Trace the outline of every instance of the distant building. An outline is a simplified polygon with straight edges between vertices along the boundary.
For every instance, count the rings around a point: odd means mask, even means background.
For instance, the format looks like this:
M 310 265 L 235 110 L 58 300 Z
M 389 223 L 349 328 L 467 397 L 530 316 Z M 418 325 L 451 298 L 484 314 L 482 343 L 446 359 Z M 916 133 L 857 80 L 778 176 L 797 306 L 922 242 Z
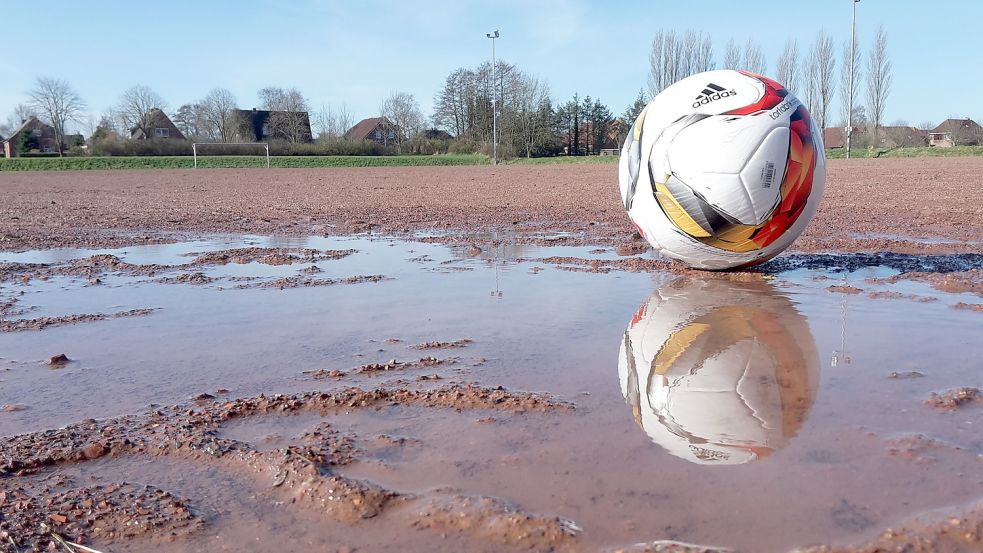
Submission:
M 823 141 L 825 149 L 838 149 L 846 147 L 846 127 L 831 127 L 823 130 Z M 866 128 L 859 126 L 854 126 L 852 138 L 853 143 L 852 146 L 859 147 L 862 141 L 866 139 Z
M 8 137 L 0 143 L 5 158 L 16 157 L 34 151 L 45 153 L 58 153 L 58 147 L 55 129 L 51 126 L 41 121 L 36 116 L 30 116 Z M 85 144 L 81 134 L 66 134 L 63 138 L 65 148 Z
M 978 145 L 983 144 L 983 127 L 971 119 L 967 118 L 965 119 L 948 119 L 942 122 L 928 133 L 928 142 L 930 146 L 939 147 L 950 147 L 960 145 Z
M 234 114 L 240 121 L 239 130 L 240 138 L 244 141 L 266 142 L 274 140 L 283 140 L 293 142 L 311 142 L 313 138 L 308 112 L 292 111 L 279 111 L 259 110 L 255 108 L 251 110 L 234 110 Z
M 855 126 L 853 129 L 852 148 L 899 148 L 925 146 L 928 142 L 927 133 L 914 127 L 906 126 L 883 126 L 878 128 L 876 133 L 867 127 Z M 832 127 L 824 129 L 823 140 L 826 149 L 840 149 L 846 147 L 846 127 Z
M 928 132 L 909 126 L 883 126 L 878 129 L 878 142 L 877 147 L 895 148 L 916 147 L 923 147 L 929 144 Z
M 580 122 L 578 126 L 578 132 L 574 133 L 573 129 L 566 130 L 558 138 L 565 144 L 563 148 L 565 155 L 592 155 L 596 153 L 603 155 L 620 155 L 621 137 L 627 135 L 627 131 L 620 119 L 613 119 L 609 126 L 606 133 L 599 142 L 595 142 L 594 130 L 588 122 Z
M 139 140 L 152 139 L 187 140 L 183 134 L 163 111 L 158 108 L 150 108 L 148 120 L 152 129 L 151 136 L 147 136 L 143 129 L 137 128 L 130 129 L 130 138 Z
M 364 118 L 345 133 L 344 138 L 350 140 L 369 140 L 385 146 L 396 143 L 398 130 L 397 126 L 387 118 L 383 117 Z
M 423 137 L 429 140 L 450 140 L 454 137 L 448 132 L 440 129 L 432 128 L 422 132 Z

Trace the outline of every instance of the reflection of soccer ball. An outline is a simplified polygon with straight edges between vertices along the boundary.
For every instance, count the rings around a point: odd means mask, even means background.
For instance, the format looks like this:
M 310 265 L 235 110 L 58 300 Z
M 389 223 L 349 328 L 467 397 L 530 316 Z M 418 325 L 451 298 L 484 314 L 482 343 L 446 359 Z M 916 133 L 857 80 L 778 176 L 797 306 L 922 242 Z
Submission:
M 798 432 L 811 409 L 818 386 L 819 359 L 807 321 L 790 300 L 768 284 L 679 279 L 662 287 L 645 302 L 632 319 L 621 343 L 619 370 L 622 391 L 635 419 L 652 440 L 676 456 L 698 464 L 739 464 L 759 459 L 784 447 Z
M 633 124 L 623 148 L 619 172 L 622 199 L 633 223 L 652 245 L 666 255 L 698 268 L 721 269 L 752 266 L 774 257 L 791 244 L 815 214 L 825 182 L 825 155 L 820 132 L 802 103 L 775 81 L 749 73 L 722 69 L 690 76 L 667 88 L 648 104 Z

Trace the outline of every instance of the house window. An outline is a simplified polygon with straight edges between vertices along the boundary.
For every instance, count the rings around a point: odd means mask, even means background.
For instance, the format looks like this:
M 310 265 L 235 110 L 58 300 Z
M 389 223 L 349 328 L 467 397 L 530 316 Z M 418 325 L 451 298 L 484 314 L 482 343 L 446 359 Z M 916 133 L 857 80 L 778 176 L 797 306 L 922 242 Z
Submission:
M 375 130 L 373 134 L 374 138 L 377 140 L 378 140 L 382 139 L 382 135 L 381 131 L 377 130 Z
M 269 136 L 269 132 L 268 125 L 264 124 L 262 127 L 261 132 L 261 138 L 265 138 L 265 137 Z
M 391 131 L 388 134 L 388 139 L 391 140 L 395 140 L 396 137 L 395 132 Z
M 169 129 L 167 128 L 155 128 L 155 137 L 160 138 L 169 138 Z

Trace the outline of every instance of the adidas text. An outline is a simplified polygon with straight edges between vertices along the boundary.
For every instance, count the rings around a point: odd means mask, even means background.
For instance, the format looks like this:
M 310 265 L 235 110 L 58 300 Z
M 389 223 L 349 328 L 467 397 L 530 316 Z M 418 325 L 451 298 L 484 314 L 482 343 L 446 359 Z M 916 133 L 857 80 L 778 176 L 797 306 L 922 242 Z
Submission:
M 729 90 L 725 90 L 707 95 L 702 93 L 693 104 L 692 108 L 697 108 L 702 105 L 706 105 L 713 101 L 719 100 L 727 97 L 736 96 L 736 90 L 733 89 Z

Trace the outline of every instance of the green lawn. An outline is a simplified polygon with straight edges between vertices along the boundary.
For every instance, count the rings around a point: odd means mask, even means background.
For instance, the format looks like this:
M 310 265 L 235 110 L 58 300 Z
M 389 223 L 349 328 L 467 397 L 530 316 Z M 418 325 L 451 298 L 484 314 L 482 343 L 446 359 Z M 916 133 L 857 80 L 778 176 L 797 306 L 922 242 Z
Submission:
M 194 159 L 188 156 L 120 156 L 112 157 L 19 158 L 7 159 L 0 158 L 0 171 L 77 170 L 135 169 L 177 169 L 194 167 Z M 414 156 L 270 156 L 270 166 L 277 168 L 363 167 L 476 165 L 489 163 L 488 157 L 481 155 L 447 154 L 449 155 Z M 198 158 L 198 168 L 233 168 L 266 167 L 266 158 L 262 156 L 206 156 Z
M 194 167 L 193 159 L 188 156 L 119 156 L 113 157 L 19 158 L 9 159 L 0 158 L 0 171 L 79 170 L 134 169 L 185 169 Z M 444 155 L 360 156 L 270 156 L 271 167 L 280 168 L 367 167 L 478 165 L 490 164 L 488 156 L 465 154 L 448 154 Z M 983 156 L 983 146 L 962 146 L 949 148 L 854 149 L 853 156 L 857 158 L 880 157 L 928 157 Z M 617 164 L 620 158 L 616 156 L 559 156 L 539 158 L 518 158 L 501 162 L 505 164 L 524 165 Z M 205 156 L 198 159 L 199 168 L 249 168 L 266 166 L 266 158 L 261 156 Z M 845 158 L 845 149 L 827 150 L 827 157 L 831 159 Z
M 558 156 L 556 157 L 528 158 L 518 158 L 502 162 L 507 164 L 528 165 L 557 165 L 561 164 L 565 165 L 574 164 L 617 164 L 619 160 L 619 156 Z
M 983 156 L 983 146 L 957 146 L 948 148 L 928 147 L 919 147 L 888 149 L 868 149 L 854 148 L 851 153 L 852 157 L 861 158 L 906 157 L 948 157 Z M 846 152 L 844 148 L 827 149 L 827 157 L 831 159 L 841 159 L 846 157 Z

